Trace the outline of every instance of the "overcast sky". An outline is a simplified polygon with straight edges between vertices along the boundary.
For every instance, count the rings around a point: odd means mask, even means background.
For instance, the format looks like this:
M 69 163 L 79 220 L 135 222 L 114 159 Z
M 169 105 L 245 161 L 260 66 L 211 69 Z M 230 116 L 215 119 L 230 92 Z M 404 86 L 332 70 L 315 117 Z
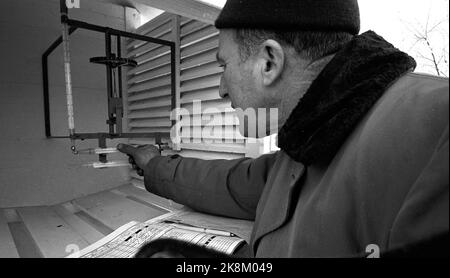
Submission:
M 416 59 L 419 65 L 416 71 L 437 74 L 435 64 L 431 61 L 433 57 L 430 49 L 423 39 L 418 42 L 416 35 L 423 34 L 427 26 L 431 31 L 429 34 L 429 41 L 439 68 L 448 77 L 449 25 L 449 0 L 359 0 L 359 4 L 361 13 L 361 32 L 369 30 L 373 30 L 402 50 L 408 53 Z M 226 0 L 200 0 L 221 7 L 225 4 Z

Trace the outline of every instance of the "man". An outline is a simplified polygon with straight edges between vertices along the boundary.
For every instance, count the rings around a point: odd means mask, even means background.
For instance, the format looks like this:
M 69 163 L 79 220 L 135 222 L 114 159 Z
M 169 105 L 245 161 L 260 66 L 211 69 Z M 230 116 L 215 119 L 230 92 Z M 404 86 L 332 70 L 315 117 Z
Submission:
M 359 8 L 356 0 L 298 0 L 284 1 L 228 0 L 215 24 L 220 31 L 218 61 L 224 68 L 219 95 L 230 100 L 235 108 L 279 108 L 279 152 L 262 156 L 256 159 L 221 160 L 207 161 L 176 156 L 162 157 L 152 145 L 137 149 L 127 145 L 118 145 L 119 150 L 133 157 L 138 167 L 143 169 L 147 190 L 203 212 L 255 221 L 250 246 L 250 255 L 257 257 L 351 257 L 368 255 L 377 248 L 383 253 L 401 249 L 421 241 L 447 235 L 448 243 L 449 211 L 448 167 L 449 161 L 448 136 L 448 79 L 412 73 L 416 62 L 372 31 L 359 35 Z

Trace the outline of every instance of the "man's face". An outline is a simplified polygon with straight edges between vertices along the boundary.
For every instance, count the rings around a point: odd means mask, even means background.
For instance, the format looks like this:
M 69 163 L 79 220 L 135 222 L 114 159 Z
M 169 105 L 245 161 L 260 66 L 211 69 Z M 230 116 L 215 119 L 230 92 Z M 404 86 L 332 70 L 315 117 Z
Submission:
M 235 42 L 234 35 L 234 31 L 226 29 L 220 30 L 219 39 L 219 49 L 217 53 L 217 59 L 219 64 L 223 67 L 224 71 L 221 78 L 219 93 L 221 97 L 230 100 L 233 108 L 240 108 L 244 110 L 248 108 L 255 108 L 263 107 L 260 96 L 257 91 L 257 86 L 254 73 L 254 62 L 251 56 L 245 61 L 241 61 L 238 44 Z
M 217 58 L 218 62 L 224 69 L 221 79 L 219 93 L 221 97 L 230 100 L 233 108 L 235 108 L 240 121 L 239 130 L 242 135 L 246 137 L 263 137 L 274 131 L 278 131 L 278 114 L 271 116 L 272 109 L 277 108 L 277 98 L 279 95 L 279 87 L 273 84 L 278 80 L 282 70 L 283 58 L 284 57 L 280 45 L 274 41 L 265 41 L 266 47 L 262 46 L 261 49 L 271 48 L 270 55 L 261 50 L 251 55 L 244 61 L 242 61 L 239 50 L 239 46 L 234 39 L 235 31 L 228 29 L 221 29 L 219 36 L 219 49 L 217 53 Z M 272 55 L 275 48 L 277 49 L 276 55 Z

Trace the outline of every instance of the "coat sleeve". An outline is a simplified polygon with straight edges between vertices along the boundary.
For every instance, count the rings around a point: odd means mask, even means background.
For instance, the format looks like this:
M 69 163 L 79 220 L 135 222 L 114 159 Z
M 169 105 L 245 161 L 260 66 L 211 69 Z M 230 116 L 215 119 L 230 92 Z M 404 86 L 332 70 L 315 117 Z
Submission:
M 267 179 L 268 174 L 276 158 L 276 152 L 253 159 L 245 158 L 233 160 L 204 160 L 192 158 L 186 158 L 176 155 L 165 157 L 158 157 L 151 160 L 144 171 L 144 181 L 146 189 L 151 192 L 202 212 L 236 218 L 254 220 L 257 205 Z
M 390 249 L 400 248 L 425 240 L 432 238 L 449 230 L 449 131 L 448 126 L 444 131 L 434 152 L 430 159 L 414 184 L 408 193 L 394 222 L 390 232 L 389 245 Z

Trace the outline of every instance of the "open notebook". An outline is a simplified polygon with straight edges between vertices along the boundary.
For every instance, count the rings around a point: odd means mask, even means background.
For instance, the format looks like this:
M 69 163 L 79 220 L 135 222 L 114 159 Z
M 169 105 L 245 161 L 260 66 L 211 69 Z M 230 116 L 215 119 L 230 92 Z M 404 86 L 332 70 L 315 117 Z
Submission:
M 81 250 L 71 254 L 66 258 L 129 258 L 134 256 L 143 245 L 154 240 L 164 238 L 173 238 L 193 244 L 212 249 L 227 254 L 233 254 L 236 249 L 246 242 L 249 242 L 253 222 L 244 220 L 234 219 L 216 216 L 195 212 L 189 209 L 184 209 L 171 212 L 144 222 L 140 222 L 132 221 L 122 226 L 107 236 L 95 243 Z

